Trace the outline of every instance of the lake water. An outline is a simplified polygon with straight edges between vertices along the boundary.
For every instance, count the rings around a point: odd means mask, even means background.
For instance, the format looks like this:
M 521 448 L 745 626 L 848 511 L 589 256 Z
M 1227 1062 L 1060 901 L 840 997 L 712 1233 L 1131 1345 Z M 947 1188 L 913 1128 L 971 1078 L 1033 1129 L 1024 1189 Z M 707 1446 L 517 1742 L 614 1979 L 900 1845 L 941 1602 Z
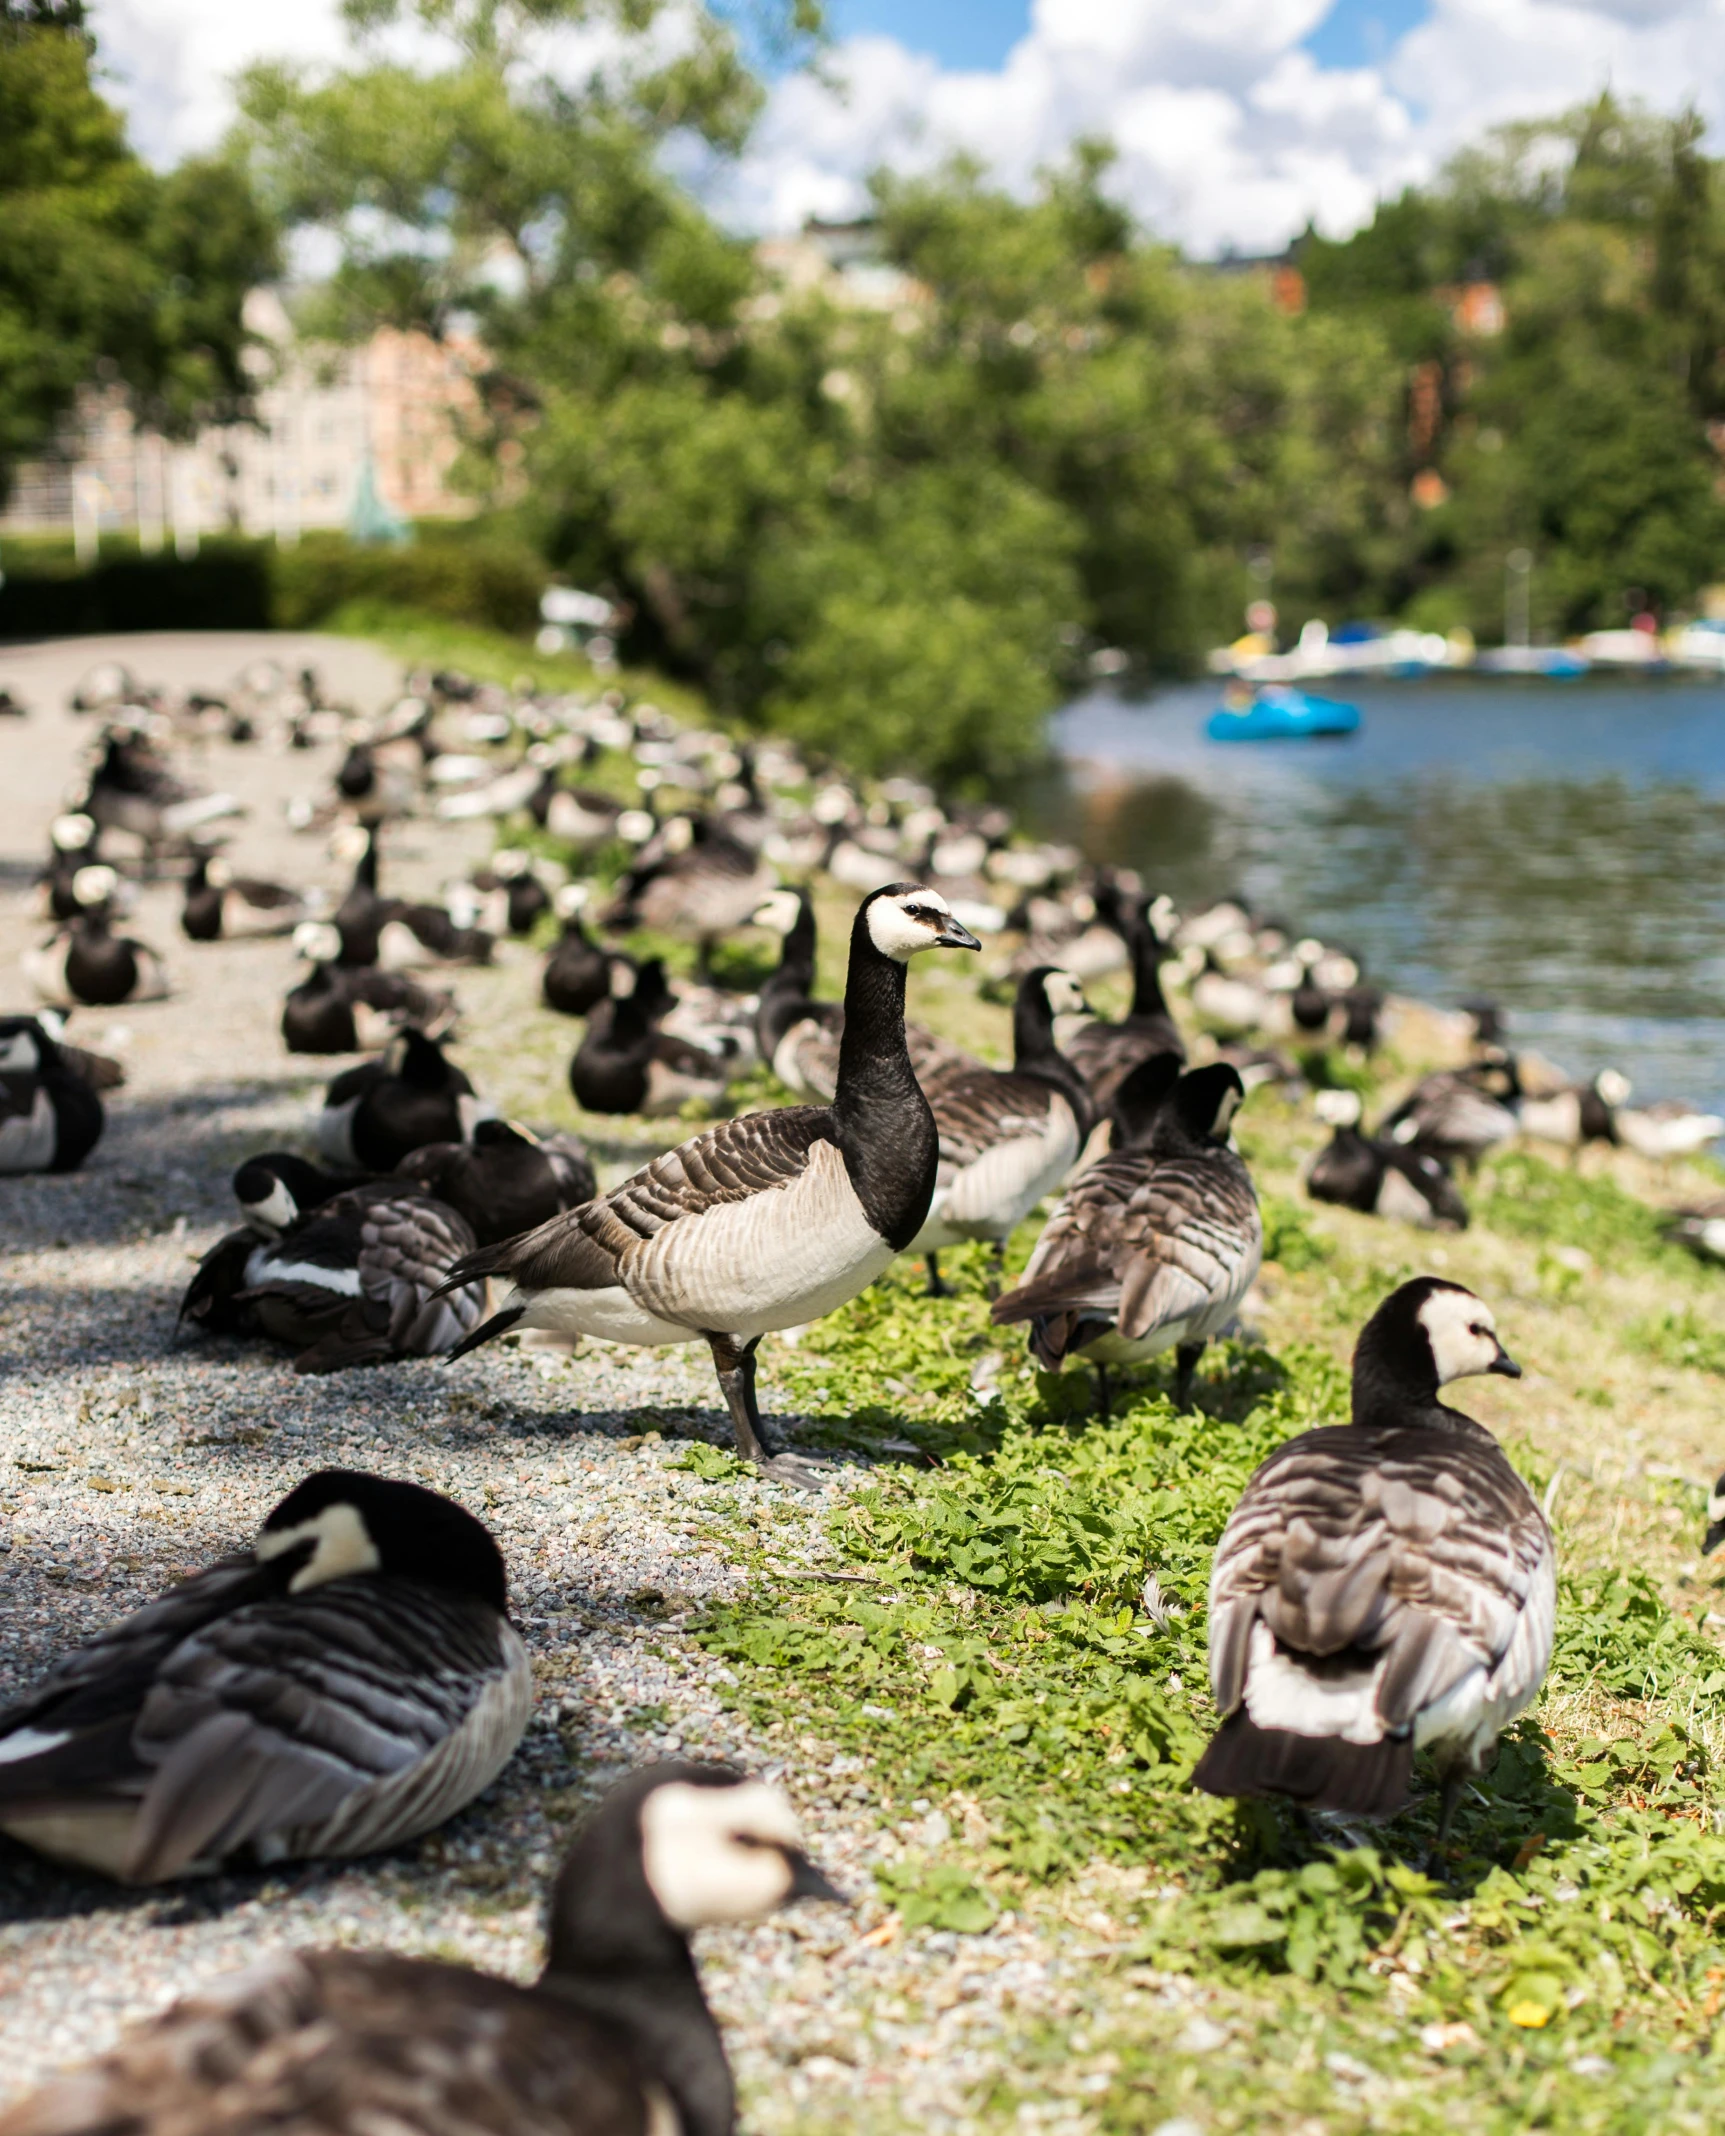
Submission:
M 1679 1096 L 1725 1112 L 1725 687 L 1701 683 L 1496 684 L 1460 680 L 1333 689 L 1363 710 L 1362 732 L 1340 741 L 1217 745 L 1202 734 L 1216 686 L 1184 686 L 1132 701 L 1102 689 L 1072 704 L 1056 723 L 1070 783 L 1049 814 L 1095 858 L 1131 864 L 1182 904 L 1242 892 L 1252 906 L 1349 948 L 1375 981 L 1441 1002 L 1490 994 L 1509 1011 L 1513 1036 L 1580 1072 L 1622 1066 L 1642 1097 Z

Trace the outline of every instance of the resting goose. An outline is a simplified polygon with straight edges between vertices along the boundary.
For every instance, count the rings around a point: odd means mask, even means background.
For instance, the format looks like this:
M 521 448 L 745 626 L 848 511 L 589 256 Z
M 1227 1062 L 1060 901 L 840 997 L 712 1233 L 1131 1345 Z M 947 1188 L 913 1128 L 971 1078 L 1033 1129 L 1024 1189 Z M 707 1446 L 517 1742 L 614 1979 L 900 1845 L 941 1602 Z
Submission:
M 77 1004 L 106 1007 L 165 998 L 169 990 L 166 969 L 156 952 L 137 939 L 112 932 L 112 905 L 120 883 L 115 870 L 104 864 L 91 864 L 77 870 L 73 890 L 81 909 L 79 915 L 36 950 L 26 953 L 25 968 L 40 998 L 56 1007 Z
M 591 1199 L 597 1192 L 597 1177 L 587 1152 L 575 1138 L 558 1136 L 545 1141 L 502 1119 L 486 1119 L 475 1124 L 471 1141 L 429 1144 L 404 1155 L 394 1170 L 455 1210 L 469 1223 L 481 1247 L 509 1239 Z
M 430 1143 L 466 1140 L 479 1119 L 490 1113 L 475 1096 L 466 1074 L 445 1056 L 437 1042 L 415 1027 L 397 1033 L 379 1057 L 342 1073 L 329 1083 L 315 1130 L 320 1153 L 334 1164 L 378 1172 L 391 1171 L 409 1152 Z
M 746 924 L 775 883 L 772 873 L 756 854 L 708 816 L 676 816 L 648 846 L 625 878 L 609 924 L 618 929 L 644 927 L 695 939 L 701 976 L 710 977 L 712 948 L 721 937 Z
M 562 934 L 547 956 L 542 975 L 542 995 L 545 1005 L 558 1013 L 586 1017 L 610 992 L 612 957 L 589 935 L 582 915 L 591 895 L 585 884 L 568 884 L 559 889 L 553 901 L 556 913 L 563 924 Z
M 1725 1196 L 1669 1213 L 1662 1227 L 1664 1236 L 1686 1247 L 1700 1259 L 1712 1262 L 1725 1262 Z
M 387 1179 L 345 1188 L 314 1209 L 291 1215 L 274 1240 L 252 1238 L 253 1226 L 220 1242 L 193 1278 L 193 1285 L 223 1286 L 243 1250 L 243 1287 L 227 1294 L 265 1336 L 294 1350 L 294 1372 L 315 1374 L 443 1352 L 474 1330 L 485 1308 L 483 1283 L 450 1288 L 441 1281 L 452 1260 L 474 1250 L 473 1228 L 455 1210 L 406 1180 Z M 190 1292 L 182 1316 L 196 1317 Z M 212 1312 L 204 1324 L 220 1325 Z
M 1166 951 L 1155 921 L 1161 902 L 1123 903 L 1119 892 L 1109 883 L 1098 897 L 1098 910 L 1126 941 L 1134 976 L 1133 1000 L 1127 1017 L 1116 1024 L 1098 1019 L 1083 1026 L 1065 1042 L 1065 1055 L 1087 1082 L 1099 1110 L 1106 1111 L 1122 1081 L 1139 1064 L 1167 1051 L 1184 1060 L 1185 1044 L 1171 1016 L 1161 987 L 1160 970 Z
M 569 1069 L 571 1092 L 584 1111 L 606 1115 L 676 1116 L 690 1102 L 714 1104 L 721 1100 L 735 1070 L 732 1062 L 659 1028 L 673 1001 L 661 959 L 653 958 L 635 966 L 622 959 L 613 964 L 611 997 L 593 1010 Z
M 731 2069 L 689 1945 L 695 1929 L 755 1920 L 799 1899 L 844 1900 L 804 1853 L 792 1807 L 779 1791 L 722 1767 L 663 1764 L 633 1775 L 605 1797 L 576 1843 L 552 1891 L 547 1958 L 538 1982 L 529 1986 L 446 1962 L 357 1949 L 274 1952 L 247 1971 L 180 2001 L 98 2059 L 0 2116 L 0 2136 L 186 2136 L 192 2131 L 227 2136 L 359 2136 L 733 2136 L 737 2114 Z
M 1463 1070 L 1439 1071 L 1425 1077 L 1379 1127 L 1380 1136 L 1402 1146 L 1410 1146 L 1447 1163 L 1473 1163 L 1518 1132 L 1518 1118 L 1512 1107 L 1518 1093 L 1513 1062 L 1489 1060 Z
M 265 936 L 290 932 L 306 915 L 307 901 L 303 894 L 284 884 L 235 875 L 224 859 L 199 852 L 187 880 L 181 915 L 182 932 L 193 941 L 205 942 L 238 935 Z
M 532 1707 L 528 1655 L 508 1619 L 504 1563 L 487 1529 L 457 1504 L 417 1485 L 329 1468 L 311 1475 L 269 1513 L 253 1546 L 198 1573 L 59 1661 L 35 1689 L 0 1714 L 0 1829 L 42 1852 L 136 1885 L 215 1871 L 229 1861 L 358 1855 L 397 1845 L 445 1821 L 495 1779 L 520 1739 Z
M 50 855 L 38 879 L 43 893 L 44 915 L 60 925 L 77 918 L 83 909 L 73 885 L 80 870 L 95 860 L 98 831 L 94 821 L 86 814 L 74 812 L 57 816 L 50 826 Z
M 1544 1514 L 1487 1429 L 1439 1402 L 1439 1388 L 1469 1374 L 1521 1375 L 1498 1341 L 1492 1314 L 1471 1291 L 1428 1275 L 1400 1286 L 1369 1319 L 1354 1353 L 1352 1423 L 1308 1432 L 1282 1446 L 1254 1473 L 1217 1546 L 1210 1587 L 1210 1675 L 1215 1703 L 1225 1718 L 1194 1773 L 1195 1785 L 1226 1797 L 1281 1793 L 1314 1808 L 1385 1817 L 1406 1805 L 1415 1750 L 1431 1750 L 1442 1780 L 1442 1809 L 1432 1855 L 1442 1849 L 1463 1783 L 1488 1764 L 1501 1731 L 1535 1699 L 1551 1656 L 1555 1600 L 1554 1547 Z
M 1305 1178 L 1307 1189 L 1314 1199 L 1426 1228 L 1467 1228 L 1468 1211 L 1446 1168 L 1438 1159 L 1406 1145 L 1364 1135 L 1359 1128 L 1362 1107 L 1359 1094 L 1349 1089 L 1318 1092 L 1314 1105 L 1319 1117 L 1335 1129 L 1332 1142 L 1315 1156 Z
M 1017 1287 L 993 1306 L 995 1324 L 1031 1323 L 1030 1350 L 1046 1369 L 1057 1372 L 1070 1356 L 1085 1359 L 1097 1369 L 1099 1409 L 1108 1412 L 1107 1368 L 1137 1363 L 1173 1347 L 1176 1355 L 1176 1401 L 1189 1400 L 1192 1375 L 1206 1343 L 1232 1320 L 1259 1267 L 1263 1234 L 1257 1200 L 1245 1165 L 1229 1143 L 1230 1124 L 1244 1092 L 1235 1069 L 1220 1062 L 1180 1075 L 1170 1055 L 1140 1065 L 1123 1089 L 1128 1117 L 1124 1141 L 1084 1172 L 1058 1204 Z
M 266 1152 L 242 1162 L 231 1181 L 244 1222 L 203 1255 L 181 1301 L 177 1324 L 192 1323 L 200 1332 L 242 1334 L 258 1333 L 257 1312 L 248 1290 L 250 1262 L 260 1242 L 273 1244 L 303 1215 L 318 1208 L 356 1183 L 352 1173 L 329 1172 L 292 1153 Z
M 721 1121 L 654 1161 L 618 1188 L 520 1238 L 470 1255 L 454 1266 L 452 1282 L 507 1276 L 514 1287 L 505 1307 L 456 1350 L 457 1355 L 518 1325 L 648 1347 L 708 1340 L 741 1454 L 790 1480 L 801 1480 L 796 1463 L 767 1464 L 755 1395 L 755 1351 L 763 1334 L 819 1318 L 856 1295 L 912 1243 L 928 1211 L 938 1165 L 938 1132 L 904 1045 L 905 965 L 922 949 L 981 946 L 934 891 L 901 883 L 867 897 L 853 925 L 846 995 L 846 1029 L 835 1100 L 830 1107 L 798 1106 Z
M 100 1139 L 105 1123 L 104 1109 L 94 1089 L 40 1019 L 22 1016 L 0 1017 L 0 1175 L 71 1171 L 78 1167 Z
M 340 936 L 329 922 L 306 921 L 294 931 L 295 953 L 313 964 L 308 976 L 285 996 L 280 1026 L 288 1052 L 320 1055 L 350 1053 L 384 1046 L 408 1023 L 434 1039 L 446 1036 L 455 1023 L 458 1008 L 451 994 L 426 987 L 405 974 L 368 967 L 349 967 L 339 964 Z
M 1609 1068 L 1587 1082 L 1521 1094 L 1516 1107 L 1520 1131 L 1527 1136 L 1574 1150 L 1591 1141 L 1617 1142 L 1616 1109 L 1629 1094 L 1628 1080 Z
M 1655 1161 L 1697 1154 L 1725 1132 L 1725 1119 L 1678 1100 L 1659 1100 L 1642 1108 L 1620 1103 L 1614 1115 L 1619 1141 L 1638 1154 Z
M 935 1082 L 928 1093 L 941 1140 L 936 1190 L 928 1215 L 909 1250 L 926 1256 L 930 1295 L 945 1295 L 938 1265 L 939 1249 L 968 1240 L 990 1240 L 997 1246 L 997 1264 L 1013 1231 L 1047 1194 L 1058 1190 L 1080 1155 L 1095 1118 L 1088 1086 L 1055 1044 L 1055 1017 L 1086 1013 L 1083 991 L 1072 975 L 1053 966 L 1026 972 L 1018 985 L 1014 1014 L 1015 1065 L 1010 1074 L 984 1070 L 950 1073 Z

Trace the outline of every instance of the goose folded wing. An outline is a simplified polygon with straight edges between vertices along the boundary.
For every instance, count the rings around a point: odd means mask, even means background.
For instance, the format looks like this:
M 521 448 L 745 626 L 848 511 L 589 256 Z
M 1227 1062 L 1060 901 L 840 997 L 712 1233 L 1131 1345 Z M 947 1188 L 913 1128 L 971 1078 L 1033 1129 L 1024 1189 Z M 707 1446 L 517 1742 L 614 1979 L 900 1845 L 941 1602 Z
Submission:
M 506 1665 L 497 1616 L 485 1607 L 429 1588 L 350 1580 L 255 1605 L 214 1620 L 180 1643 L 162 1664 L 133 1730 L 134 1751 L 152 1773 L 135 1824 L 129 1873 L 140 1881 L 170 1877 L 199 1859 L 236 1850 L 263 1836 L 321 1823 L 363 1791 L 420 1762 L 458 1728 Z
M 616 1283 L 626 1258 L 670 1224 L 796 1181 L 806 1169 L 815 1143 L 834 1139 L 832 1117 L 826 1108 L 800 1105 L 720 1122 L 656 1159 L 618 1187 L 502 1245 L 467 1254 L 450 1270 L 444 1284 L 505 1272 L 524 1290 L 607 1288 Z
M 248 1553 L 211 1567 L 148 1604 L 63 1657 L 25 1697 L 0 1710 L 0 1809 L 41 1796 L 135 1782 L 145 1771 L 132 1748 L 132 1727 L 164 1661 L 183 1641 L 228 1612 L 279 1588 L 283 1575 L 280 1566 L 258 1567 Z
M 1003 1142 L 1041 1136 L 1046 1132 L 1054 1095 L 1050 1087 L 1030 1077 L 986 1074 L 979 1076 L 952 1074 L 940 1081 L 931 1101 L 939 1133 L 941 1161 L 966 1167 Z
M 1384 1656 L 1376 1703 L 1385 1727 L 1399 1731 L 1474 1670 L 1496 1668 L 1525 1647 L 1530 1681 L 1536 1681 L 1549 1647 L 1549 1563 L 1537 1510 L 1496 1450 L 1463 1460 L 1448 1433 L 1410 1432 L 1389 1452 L 1381 1439 L 1344 1428 L 1293 1442 L 1257 1473 L 1223 1534 L 1211 1579 L 1211 1686 L 1220 1709 L 1231 1712 L 1243 1694 L 1252 1625 L 1262 1619 L 1284 1650 L 1318 1659 L 1349 1653 Z
M 1261 1250 L 1261 1228 L 1254 1196 L 1221 1165 L 1190 1166 L 1177 1159 L 1157 1167 L 1133 1196 L 1120 1228 L 1130 1258 L 1122 1270 L 1120 1330 L 1128 1339 L 1140 1339 L 1158 1327 L 1192 1316 L 1243 1290 L 1255 1270 Z

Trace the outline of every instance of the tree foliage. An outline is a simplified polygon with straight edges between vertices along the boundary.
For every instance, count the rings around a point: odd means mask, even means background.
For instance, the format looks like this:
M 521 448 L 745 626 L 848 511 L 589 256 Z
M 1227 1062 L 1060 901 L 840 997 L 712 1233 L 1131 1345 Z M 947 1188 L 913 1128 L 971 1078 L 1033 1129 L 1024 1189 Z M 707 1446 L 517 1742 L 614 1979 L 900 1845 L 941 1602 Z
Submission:
M 0 15 L 0 413 L 0 487 L 9 462 L 50 442 L 80 387 L 96 378 L 122 381 L 147 419 L 169 430 L 185 430 L 202 416 L 230 413 L 243 404 L 247 386 L 241 306 L 246 289 L 276 269 L 275 238 L 238 169 L 228 162 L 196 159 L 160 177 L 131 153 L 120 116 L 103 99 L 93 79 L 93 47 L 80 7 L 65 0 L 11 0 Z

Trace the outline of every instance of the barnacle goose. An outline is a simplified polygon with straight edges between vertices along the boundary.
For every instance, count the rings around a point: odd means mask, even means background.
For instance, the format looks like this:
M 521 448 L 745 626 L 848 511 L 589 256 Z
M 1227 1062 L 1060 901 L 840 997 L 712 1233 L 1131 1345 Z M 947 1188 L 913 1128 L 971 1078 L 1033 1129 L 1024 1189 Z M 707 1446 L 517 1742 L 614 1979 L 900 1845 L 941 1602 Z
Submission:
M 469 1079 L 422 1030 L 410 1027 L 394 1036 L 380 1056 L 337 1075 L 328 1086 L 315 1131 L 320 1152 L 332 1163 L 380 1172 L 389 1171 L 410 1151 L 429 1143 L 465 1140 L 489 1110 L 475 1096 Z
M 457 1349 L 457 1355 L 518 1325 L 651 1347 L 707 1339 L 741 1454 L 766 1466 L 754 1386 L 756 1348 L 763 1334 L 819 1318 L 857 1294 L 910 1245 L 928 1212 L 938 1166 L 938 1132 L 906 1050 L 903 1021 L 906 966 L 912 954 L 938 947 L 980 948 L 936 892 L 898 883 L 864 899 L 853 926 L 846 994 L 846 1027 L 835 1101 L 830 1107 L 790 1107 L 720 1122 L 659 1158 L 612 1191 L 520 1238 L 469 1255 L 450 1272 L 452 1282 L 507 1276 L 514 1287 L 506 1306 Z M 772 1471 L 798 1481 L 798 1464 L 781 1462 Z
M 327 1171 L 293 1153 L 269 1151 L 245 1160 L 236 1170 L 231 1184 L 243 1218 L 241 1227 L 225 1235 L 202 1257 L 182 1299 L 176 1324 L 191 1323 L 202 1332 L 248 1334 L 259 1331 L 255 1303 L 249 1291 L 249 1265 L 260 1242 L 274 1244 L 298 1219 L 357 1183 L 351 1173 Z
M 675 816 L 645 848 L 624 880 L 608 923 L 619 930 L 643 926 L 695 939 L 702 977 L 711 975 L 711 953 L 716 940 L 747 923 L 765 896 L 775 887 L 773 874 L 754 852 L 709 816 Z
M 491 882 L 480 881 L 479 887 L 501 886 L 503 893 L 503 917 L 506 930 L 511 936 L 525 936 L 531 932 L 543 914 L 552 909 L 552 894 L 534 871 L 532 854 L 523 848 L 501 848 L 493 854 L 486 873 Z
M 450 1288 L 441 1281 L 452 1259 L 471 1252 L 477 1243 L 472 1228 L 460 1213 L 409 1181 L 388 1179 L 348 1186 L 303 1212 L 277 1166 L 277 1185 L 262 1220 L 237 1179 L 248 1224 L 219 1242 L 196 1271 L 180 1315 L 214 1331 L 259 1332 L 295 1351 L 294 1372 L 308 1375 L 442 1352 L 474 1330 L 485 1307 L 482 1282 Z
M 1515 1135 L 1519 1124 L 1513 1106 L 1519 1092 L 1513 1063 L 1506 1058 L 1482 1061 L 1465 1069 L 1437 1071 L 1424 1077 L 1380 1125 L 1379 1135 L 1399 1145 L 1410 1146 L 1446 1162 L 1475 1163 L 1491 1149 Z
M 248 1970 L 178 2002 L 100 2058 L 0 2116 L 0 2136 L 93 2136 L 123 2127 L 134 2136 L 222 2130 L 232 2136 L 323 2136 L 332 2130 L 432 2136 L 732 2136 L 737 2121 L 732 2071 L 689 1944 L 697 1928 L 753 1921 L 799 1899 L 845 1901 L 804 1852 L 792 1806 L 778 1790 L 721 1766 L 655 1765 L 626 1779 L 604 1799 L 577 1840 L 552 1890 L 546 1965 L 531 1986 L 450 1963 L 358 1949 L 274 1952 Z
M 88 815 L 74 811 L 57 816 L 50 825 L 50 855 L 38 879 L 43 893 L 45 916 L 59 924 L 76 918 L 82 909 L 74 887 L 77 872 L 96 859 L 98 828 Z
M 106 1117 L 99 1096 L 40 1019 L 24 1016 L 0 1017 L 0 1175 L 74 1171 L 95 1146 L 103 1131 Z
M 34 1690 L 0 1714 L 0 1829 L 43 1852 L 136 1884 L 213 1871 L 228 1860 L 357 1855 L 398 1844 L 441 1823 L 491 1783 L 521 1738 L 532 1703 L 529 1657 L 508 1619 L 504 1563 L 488 1531 L 462 1508 L 425 1488 L 358 1472 L 327 1468 L 305 1479 L 268 1515 L 252 1547 L 219 1561 L 61 1659 Z
M 613 962 L 611 995 L 593 1010 L 568 1072 L 572 1094 L 585 1111 L 609 1115 L 673 1116 L 691 1101 L 713 1103 L 721 1099 L 735 1070 L 733 1062 L 659 1028 L 673 1000 L 660 959 L 654 957 L 636 966 L 620 959 Z
M 1097 1368 L 1099 1410 L 1107 1414 L 1107 1367 L 1137 1363 L 1173 1347 L 1176 1355 L 1176 1399 L 1184 1405 L 1203 1346 L 1232 1320 L 1260 1265 L 1263 1227 L 1247 1168 L 1229 1143 L 1230 1123 L 1244 1093 L 1237 1071 L 1222 1062 L 1178 1075 L 1178 1062 L 1166 1053 L 1138 1066 L 1123 1090 L 1129 1122 L 1121 1143 L 1082 1174 L 1058 1204 L 1018 1285 L 992 1308 L 996 1325 L 1029 1321 L 1031 1353 L 1051 1372 L 1076 1355 Z
M 546 1006 L 562 1014 L 586 1016 L 605 998 L 610 990 L 612 957 L 589 935 L 582 914 L 591 894 L 585 884 L 568 884 L 557 890 L 553 907 L 563 924 L 561 937 L 549 952 L 542 972 L 542 997 Z
M 1466 1228 L 1469 1220 L 1467 1207 L 1442 1161 L 1416 1148 L 1379 1137 L 1368 1137 L 1360 1131 L 1361 1099 L 1353 1089 L 1320 1090 L 1314 1102 L 1318 1117 L 1334 1128 L 1333 1141 L 1315 1156 L 1306 1175 L 1306 1188 L 1314 1199 L 1426 1228 Z
M 40 998 L 53 1005 L 81 1004 L 104 1007 L 163 998 L 169 990 L 166 969 L 156 952 L 137 939 L 112 932 L 112 907 L 120 883 L 115 869 L 97 862 L 78 869 L 73 886 L 81 912 L 45 943 L 25 955 L 25 968 Z
M 303 894 L 286 885 L 252 877 L 236 876 L 223 858 L 198 851 L 188 876 L 181 915 L 181 928 L 189 940 L 206 942 L 237 934 L 254 936 L 287 933 L 307 915 L 307 900 Z
M 1725 1132 L 1725 1119 L 1679 1100 L 1660 1100 L 1639 1108 L 1620 1101 L 1613 1112 L 1618 1141 L 1640 1155 L 1657 1161 L 1696 1154 Z M 1628 1085 L 1623 1082 L 1623 1100 L 1628 1098 Z
M 1686 1247 L 1700 1259 L 1713 1262 L 1725 1262 L 1725 1196 L 1669 1212 L 1661 1228 L 1664 1236 Z
M 369 967 L 349 967 L 340 964 L 340 936 L 331 922 L 305 921 L 294 932 L 295 953 L 312 964 L 309 973 L 284 999 L 280 1030 L 288 1052 L 311 1054 L 350 1053 L 386 1045 L 405 1023 L 435 1038 L 446 1036 L 456 1021 L 457 1005 L 449 993 L 429 988 L 405 974 Z
M 1438 1400 L 1442 1385 L 1473 1374 L 1521 1375 L 1498 1339 L 1491 1311 L 1465 1288 L 1428 1275 L 1400 1286 L 1369 1319 L 1354 1353 L 1352 1423 L 1307 1432 L 1278 1449 L 1253 1475 L 1217 1546 L 1210 1587 L 1210 1673 L 1215 1702 L 1225 1718 L 1193 1775 L 1197 1786 L 1219 1795 L 1285 1794 L 1316 1809 L 1389 1816 L 1406 1804 L 1415 1750 L 1430 1749 L 1442 1777 L 1443 1799 L 1433 1858 L 1443 1846 L 1463 1782 L 1488 1764 L 1500 1732 L 1536 1697 L 1551 1656 L 1555 1600 L 1554 1546 L 1544 1514 L 1487 1429 Z
M 967 1240 L 992 1240 L 1000 1258 L 1014 1229 L 1047 1194 L 1059 1189 L 1081 1153 L 1095 1118 L 1088 1086 L 1055 1044 L 1055 1017 L 1087 1012 L 1082 989 L 1069 972 L 1045 965 L 1026 973 L 1019 982 L 1014 1009 L 1015 1065 L 1010 1074 L 986 1070 L 951 1073 L 935 1081 L 928 1092 L 940 1138 L 939 1172 L 929 1213 L 909 1250 L 926 1256 L 930 1295 L 945 1294 L 938 1267 L 939 1249 Z
M 1159 899 L 1129 903 L 1111 882 L 1100 887 L 1097 902 L 1099 913 L 1120 933 L 1130 952 L 1134 981 L 1133 1001 L 1127 1017 L 1119 1022 L 1091 1021 L 1066 1040 L 1065 1054 L 1088 1084 L 1099 1109 L 1106 1110 L 1121 1082 L 1142 1062 L 1167 1051 L 1184 1060 L 1186 1047 L 1169 1011 L 1161 988 L 1160 967 L 1166 953 L 1156 922 L 1163 907 Z
M 591 1199 L 598 1190 L 596 1173 L 584 1147 L 572 1137 L 557 1136 L 543 1141 L 517 1125 L 497 1118 L 476 1123 L 471 1141 L 427 1144 L 402 1157 L 395 1169 L 398 1177 L 410 1179 L 465 1218 L 482 1247 L 513 1237 Z

